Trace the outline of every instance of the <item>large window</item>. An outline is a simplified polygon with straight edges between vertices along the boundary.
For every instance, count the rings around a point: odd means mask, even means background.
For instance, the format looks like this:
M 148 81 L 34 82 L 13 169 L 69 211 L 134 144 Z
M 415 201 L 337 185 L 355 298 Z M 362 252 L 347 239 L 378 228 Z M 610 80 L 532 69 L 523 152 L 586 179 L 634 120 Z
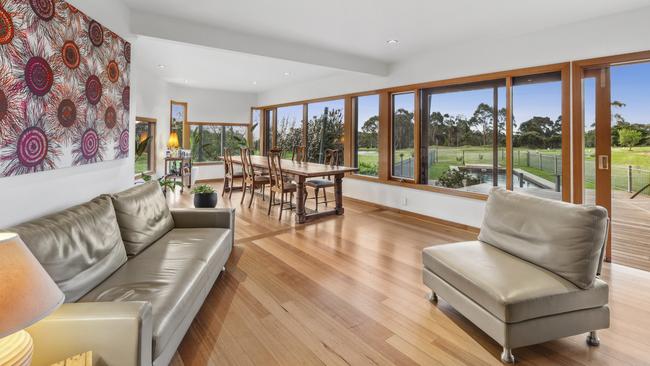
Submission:
M 344 107 L 345 101 L 341 99 L 322 102 L 312 103 L 308 105 L 308 114 L 309 118 L 307 135 L 308 159 L 309 162 L 323 163 L 326 149 L 334 149 L 339 151 L 339 162 L 343 163 L 344 137 Z
M 392 94 L 392 176 L 397 178 L 414 179 L 415 167 L 415 117 L 415 93 L 409 92 L 410 93 Z
M 262 127 L 261 125 L 262 115 L 262 111 L 258 109 L 253 109 L 251 119 L 251 133 L 252 141 L 251 145 L 252 151 L 254 155 L 261 155 L 262 153 L 261 149 L 260 132 Z
M 367 95 L 353 98 L 353 112 L 356 137 L 355 140 L 355 152 L 354 159 L 355 167 L 359 168 L 358 174 L 369 176 L 378 176 L 379 164 L 379 153 L 378 148 L 379 140 L 378 136 L 379 130 L 379 95 Z
M 135 174 L 151 173 L 155 171 L 155 141 L 156 129 L 155 131 L 156 124 L 155 120 L 142 120 L 136 119 L 135 133 L 136 137 Z
M 303 105 L 294 105 L 296 106 L 281 107 L 276 109 L 277 117 L 276 140 L 276 147 L 283 150 L 283 158 L 290 158 L 294 147 L 303 145 Z
M 187 121 L 187 111 L 188 107 L 186 103 L 171 101 L 170 120 L 170 132 L 176 132 L 177 134 L 179 143 L 182 148 L 189 148 L 189 141 L 184 141 L 184 135 L 187 129 L 186 127 Z
M 513 188 L 549 198 L 562 199 L 562 82 L 560 73 L 538 75 L 513 78 L 512 98 L 513 104 L 513 154 L 512 158 L 513 166 Z
M 247 146 L 247 125 L 235 125 L 213 124 L 208 123 L 196 124 L 190 123 L 191 149 L 192 157 L 195 162 L 218 162 L 223 154 L 225 148 L 230 148 L 232 155 L 240 155 L 240 148 Z
M 422 179 L 430 185 L 488 194 L 490 187 L 506 183 L 505 127 L 507 116 L 505 101 L 505 79 L 478 83 L 441 87 L 426 90 L 423 95 L 423 119 L 427 122 L 422 125 L 423 142 L 427 145 L 426 154 L 422 158 L 426 163 L 426 173 Z

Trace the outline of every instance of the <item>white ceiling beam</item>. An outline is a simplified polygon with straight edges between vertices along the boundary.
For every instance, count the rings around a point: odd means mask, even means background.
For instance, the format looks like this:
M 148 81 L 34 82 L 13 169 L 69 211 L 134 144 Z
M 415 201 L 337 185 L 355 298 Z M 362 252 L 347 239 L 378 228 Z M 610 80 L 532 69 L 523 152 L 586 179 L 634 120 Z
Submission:
M 387 76 L 389 72 L 389 64 L 378 60 L 342 52 L 314 47 L 309 45 L 235 32 L 201 24 L 195 24 L 190 22 L 169 17 L 133 11 L 131 15 L 131 31 L 135 34 L 191 44 L 292 61 L 381 76 Z

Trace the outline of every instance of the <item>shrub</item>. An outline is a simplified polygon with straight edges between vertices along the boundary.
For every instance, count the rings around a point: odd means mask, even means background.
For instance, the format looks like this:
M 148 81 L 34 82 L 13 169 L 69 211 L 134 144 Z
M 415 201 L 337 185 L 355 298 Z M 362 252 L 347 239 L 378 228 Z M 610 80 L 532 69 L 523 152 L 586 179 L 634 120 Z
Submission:
M 213 188 L 211 186 L 205 185 L 198 185 L 194 187 L 191 192 L 193 194 L 211 194 L 215 192 Z
M 442 173 L 438 180 L 439 184 L 444 187 L 451 188 L 461 188 L 467 186 L 474 185 L 480 183 L 480 180 L 476 177 L 464 171 L 449 169 Z

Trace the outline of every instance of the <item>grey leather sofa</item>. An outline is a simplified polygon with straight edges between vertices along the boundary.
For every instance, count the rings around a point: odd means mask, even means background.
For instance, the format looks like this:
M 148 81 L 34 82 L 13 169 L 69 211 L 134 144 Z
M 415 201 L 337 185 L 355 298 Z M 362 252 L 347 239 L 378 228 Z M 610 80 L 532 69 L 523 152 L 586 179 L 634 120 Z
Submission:
M 233 247 L 234 229 L 234 209 L 186 209 L 170 210 L 157 182 L 151 182 L 114 195 L 104 195 L 84 204 L 5 230 L 18 233 L 43 266 L 66 295 L 66 303 L 50 316 L 28 329 L 34 340 L 34 365 L 49 365 L 75 354 L 92 350 L 98 365 L 168 365 L 194 318 L 224 267 Z
M 595 331 L 609 327 L 608 285 L 597 277 L 600 271 L 608 229 L 608 215 L 604 208 L 593 206 L 581 206 L 543 199 L 494 188 L 488 199 L 483 224 L 477 241 L 440 245 L 427 248 L 423 251 L 423 281 L 432 291 L 430 300 L 435 303 L 441 297 L 503 347 L 502 362 L 513 363 L 512 349 L 588 332 L 587 344 L 594 346 L 600 344 Z

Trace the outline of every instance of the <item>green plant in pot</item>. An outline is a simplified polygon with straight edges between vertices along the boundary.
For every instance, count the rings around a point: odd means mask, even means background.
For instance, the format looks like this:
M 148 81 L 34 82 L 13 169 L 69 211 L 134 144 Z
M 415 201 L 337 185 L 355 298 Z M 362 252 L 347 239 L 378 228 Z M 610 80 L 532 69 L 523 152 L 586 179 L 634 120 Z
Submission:
M 195 208 L 212 208 L 216 207 L 218 200 L 218 195 L 211 186 L 205 185 L 198 185 L 193 188 L 191 193 L 195 194 L 194 195 L 194 204 Z
M 172 191 L 173 192 L 175 191 L 176 187 L 180 187 L 184 184 L 181 183 L 183 182 L 177 181 L 174 179 L 170 179 L 166 177 L 161 177 L 158 181 L 165 196 L 166 196 L 167 191 L 168 189 Z

